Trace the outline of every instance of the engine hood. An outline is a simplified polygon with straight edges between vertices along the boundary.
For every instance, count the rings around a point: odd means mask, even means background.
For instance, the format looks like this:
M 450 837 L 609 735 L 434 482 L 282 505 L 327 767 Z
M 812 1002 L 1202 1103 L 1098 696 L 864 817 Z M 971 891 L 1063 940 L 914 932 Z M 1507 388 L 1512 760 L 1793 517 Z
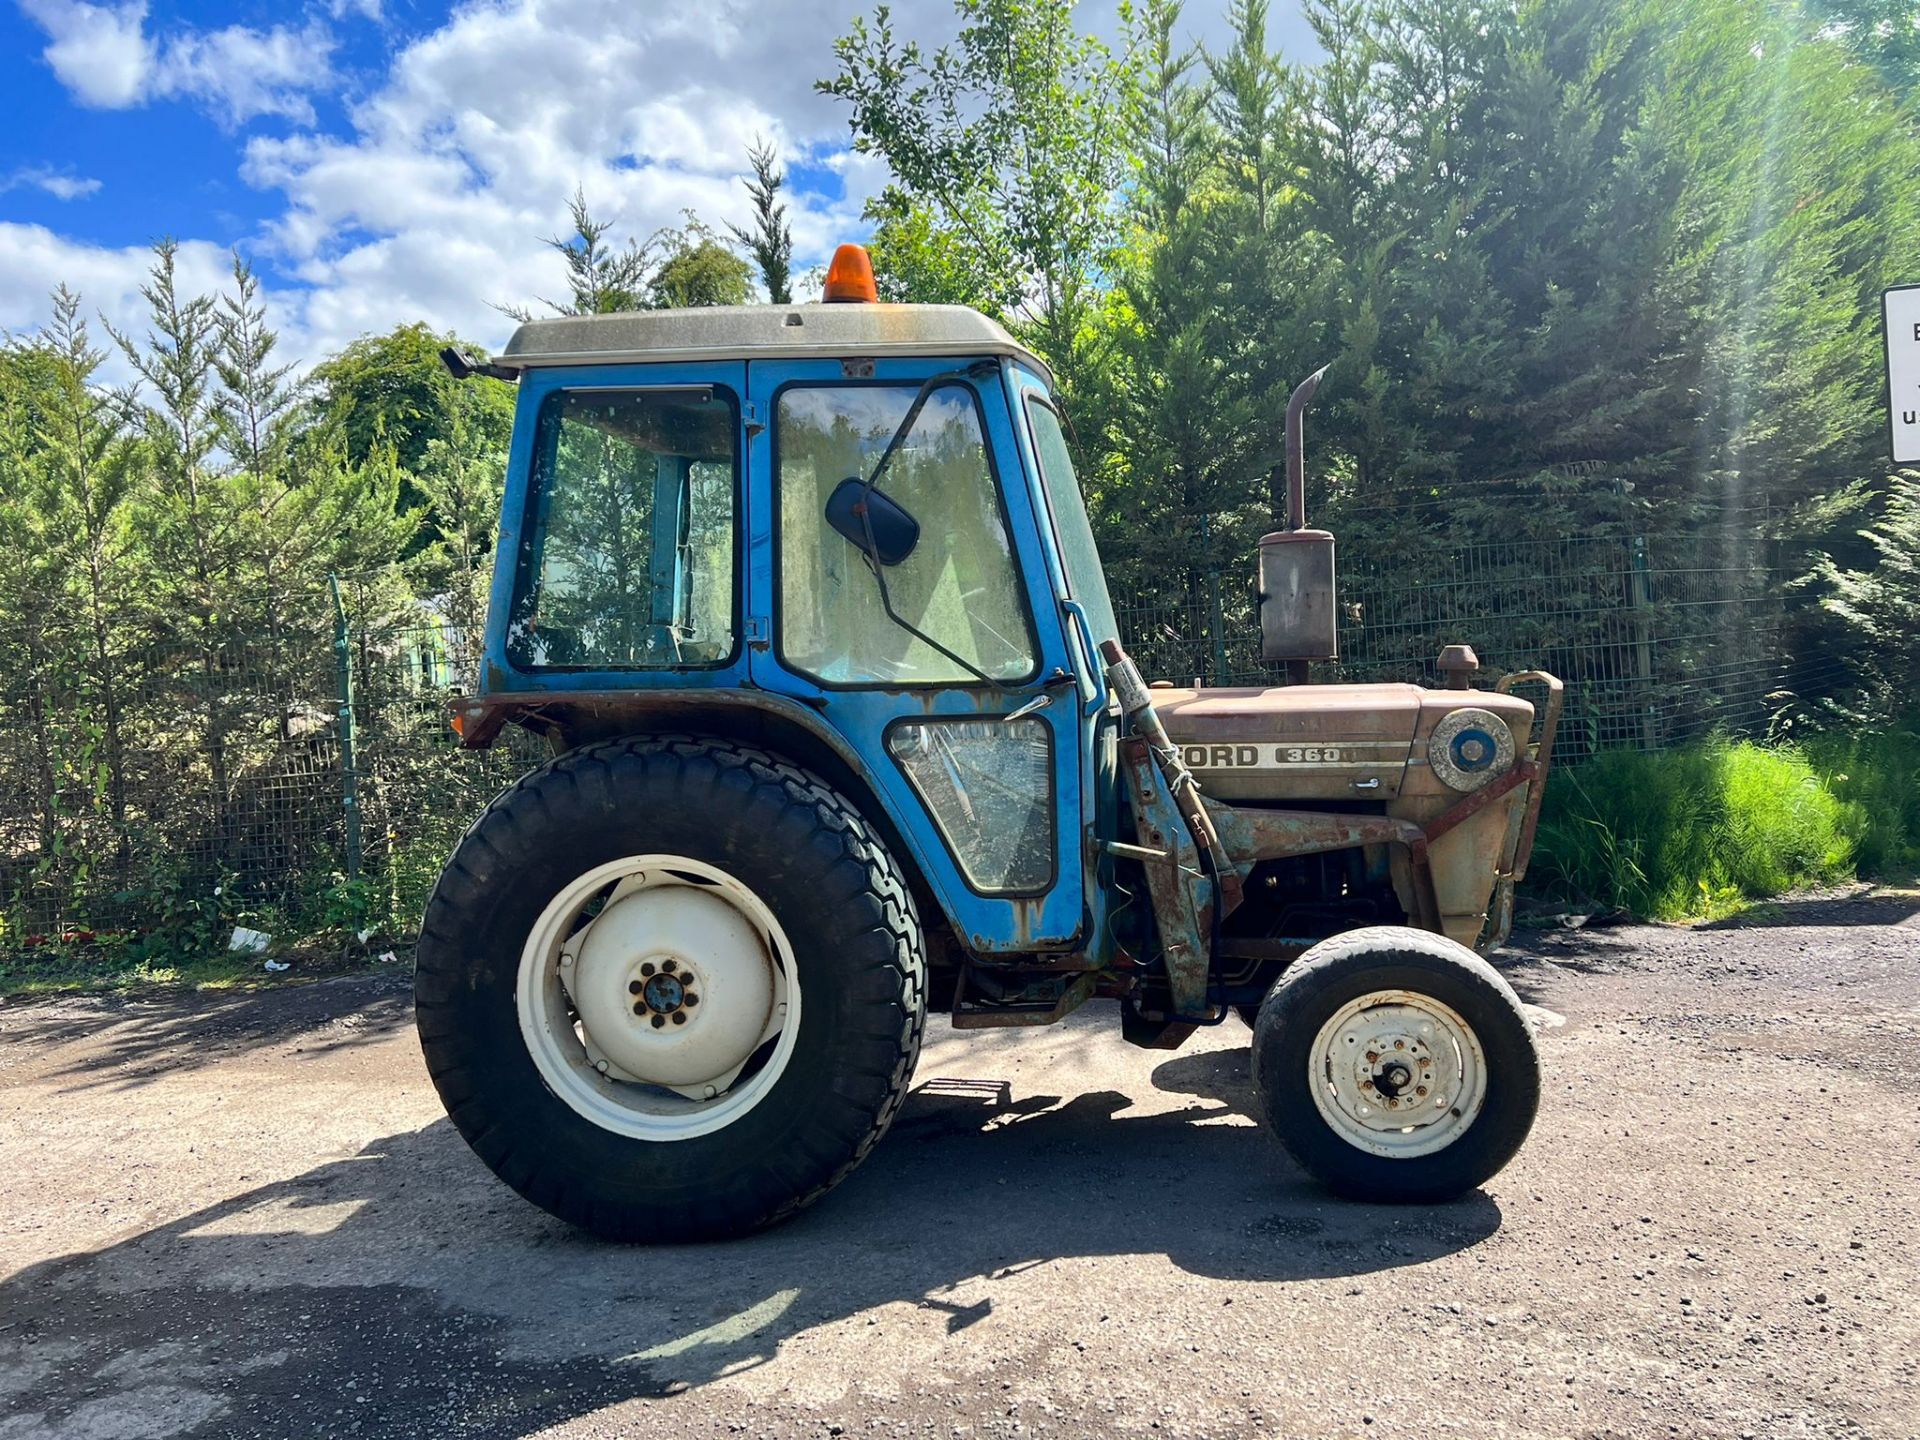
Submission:
M 1510 727 L 1517 747 L 1525 746 L 1533 710 L 1526 700 L 1480 690 L 1429 690 L 1409 683 L 1201 689 L 1158 687 L 1151 690 L 1152 705 L 1206 792 L 1224 800 L 1346 799 L 1386 801 L 1407 789 L 1420 794 L 1439 786 L 1427 767 L 1426 739 L 1442 718 L 1463 706 L 1490 712 Z

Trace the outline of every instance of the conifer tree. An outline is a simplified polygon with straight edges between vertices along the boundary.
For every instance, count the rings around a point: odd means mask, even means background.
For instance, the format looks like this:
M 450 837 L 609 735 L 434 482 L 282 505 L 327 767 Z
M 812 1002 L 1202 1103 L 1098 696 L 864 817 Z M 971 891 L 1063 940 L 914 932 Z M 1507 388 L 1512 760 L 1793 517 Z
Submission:
M 730 232 L 756 262 L 769 304 L 784 305 L 792 302 L 790 277 L 793 241 L 784 203 L 778 198 L 787 178 L 778 165 L 777 154 L 771 142 L 757 141 L 749 150 L 749 161 L 754 176 L 746 183 L 754 204 L 754 220 L 751 228 L 729 225 Z
M 105 811 L 115 830 L 117 859 L 124 868 L 127 803 L 125 693 L 129 683 L 125 630 L 136 563 L 128 522 L 137 476 L 124 428 L 127 396 L 103 388 L 96 377 L 106 354 L 93 345 L 76 295 L 62 285 L 53 295 L 53 320 L 43 340 L 49 381 L 39 433 L 45 529 L 64 576 L 63 599 L 69 599 L 84 637 L 89 698 L 97 716 L 105 777 Z

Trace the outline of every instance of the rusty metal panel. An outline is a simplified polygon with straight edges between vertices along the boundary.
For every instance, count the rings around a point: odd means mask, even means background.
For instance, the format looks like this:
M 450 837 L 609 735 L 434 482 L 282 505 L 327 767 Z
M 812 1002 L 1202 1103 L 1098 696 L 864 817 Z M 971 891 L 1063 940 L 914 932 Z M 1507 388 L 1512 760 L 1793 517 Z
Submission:
M 1205 934 L 1211 929 L 1212 883 L 1201 871 L 1199 854 L 1143 738 L 1136 733 L 1121 743 L 1122 766 L 1141 844 L 1164 858 L 1143 862 L 1166 969 L 1173 1012 L 1179 1017 L 1212 1019 L 1208 999 L 1210 957 Z
M 1401 790 L 1425 692 L 1411 684 L 1202 689 L 1160 688 L 1150 692 L 1154 708 L 1188 765 L 1210 795 L 1227 800 L 1392 799 Z

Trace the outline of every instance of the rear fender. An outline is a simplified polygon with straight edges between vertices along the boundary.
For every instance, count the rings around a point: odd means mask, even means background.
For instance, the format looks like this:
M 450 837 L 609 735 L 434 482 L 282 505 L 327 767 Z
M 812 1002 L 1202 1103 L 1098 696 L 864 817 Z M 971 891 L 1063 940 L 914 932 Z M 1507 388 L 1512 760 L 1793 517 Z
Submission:
M 918 909 L 931 963 L 957 963 L 964 948 L 924 873 L 920 856 L 885 804 L 868 769 L 855 749 L 815 712 L 797 700 L 762 690 L 630 690 L 500 693 L 454 700 L 452 711 L 464 748 L 488 748 L 508 722 L 545 737 L 558 754 L 597 741 L 653 732 L 687 731 L 752 744 L 815 771 L 850 799 L 879 834 L 906 874 Z

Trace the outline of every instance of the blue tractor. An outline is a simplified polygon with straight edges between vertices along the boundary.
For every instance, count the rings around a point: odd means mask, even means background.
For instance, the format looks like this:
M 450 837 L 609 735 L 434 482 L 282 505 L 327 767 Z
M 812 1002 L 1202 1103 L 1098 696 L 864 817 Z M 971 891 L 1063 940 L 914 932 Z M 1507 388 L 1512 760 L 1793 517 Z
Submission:
M 992 321 L 963 307 L 876 304 L 863 252 L 843 246 L 822 303 L 552 318 L 524 324 L 494 361 L 446 360 L 517 384 L 518 400 L 480 683 L 452 714 L 464 745 L 486 747 L 511 723 L 546 738 L 555 756 L 495 799 L 457 845 L 432 895 L 418 944 L 417 1021 L 429 1069 L 456 1127 L 501 1179 L 551 1213 L 611 1238 L 673 1240 L 735 1235 L 789 1216 L 843 1179 L 881 1137 L 906 1096 L 930 1008 L 964 1029 L 1051 1024 L 1094 999 L 1112 1005 L 1126 1041 L 1163 1049 L 1236 1014 L 1252 1024 L 1254 1073 L 1270 1127 L 1303 1168 L 1340 1195 L 1378 1201 L 1443 1201 L 1493 1176 L 1527 1136 L 1540 1090 L 1534 1039 L 1513 991 L 1475 951 L 1503 940 L 1532 840 L 1559 710 L 1560 683 L 1535 671 L 1475 689 L 1472 651 L 1453 645 L 1440 658 L 1446 686 L 1307 684 L 1307 662 L 1335 657 L 1333 537 L 1306 527 L 1298 437 L 1310 380 L 1289 409 L 1287 515 L 1260 548 L 1262 651 L 1293 683 L 1252 689 L 1148 685 L 1124 651 L 1047 367 Z

